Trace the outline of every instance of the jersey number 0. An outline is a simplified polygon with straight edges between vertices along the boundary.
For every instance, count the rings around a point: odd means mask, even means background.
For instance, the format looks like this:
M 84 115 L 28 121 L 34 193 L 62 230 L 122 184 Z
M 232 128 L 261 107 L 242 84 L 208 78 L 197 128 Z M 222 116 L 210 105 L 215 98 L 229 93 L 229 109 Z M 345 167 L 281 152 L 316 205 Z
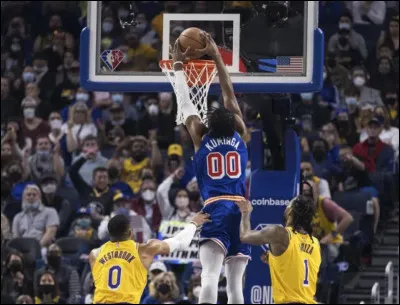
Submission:
M 122 270 L 120 266 L 113 266 L 109 269 L 108 280 L 108 287 L 113 290 L 118 289 L 121 283 L 121 280 Z M 115 273 L 115 277 L 114 275 Z
M 207 155 L 207 173 L 210 178 L 217 180 L 224 178 L 226 176 L 232 179 L 235 179 L 240 177 L 242 173 L 240 163 L 240 157 L 239 153 L 235 151 L 231 151 L 224 155 L 218 152 L 213 152 Z

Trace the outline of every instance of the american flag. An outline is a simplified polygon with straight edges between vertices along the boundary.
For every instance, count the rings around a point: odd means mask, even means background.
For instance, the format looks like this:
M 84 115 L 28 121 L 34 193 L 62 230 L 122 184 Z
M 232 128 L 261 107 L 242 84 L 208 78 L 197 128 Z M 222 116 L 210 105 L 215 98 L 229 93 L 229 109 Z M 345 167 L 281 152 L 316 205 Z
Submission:
M 259 63 L 258 68 L 262 71 L 273 73 L 302 73 L 304 65 L 304 58 L 300 56 L 279 56 L 272 59 L 259 59 Z

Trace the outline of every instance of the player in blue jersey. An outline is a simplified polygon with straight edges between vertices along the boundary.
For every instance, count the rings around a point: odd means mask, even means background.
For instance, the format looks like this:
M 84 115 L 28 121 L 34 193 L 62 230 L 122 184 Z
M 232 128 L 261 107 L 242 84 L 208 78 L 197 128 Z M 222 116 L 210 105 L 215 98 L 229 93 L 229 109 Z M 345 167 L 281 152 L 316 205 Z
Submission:
M 243 304 L 243 276 L 250 256 L 250 246 L 240 243 L 240 228 L 241 214 L 235 202 L 243 199 L 246 191 L 245 178 L 245 171 L 248 157 L 246 146 L 242 138 L 246 131 L 241 111 L 237 102 L 230 77 L 221 57 L 216 44 L 209 34 L 203 32 L 204 38 L 207 42 L 205 49 L 196 51 L 209 56 L 215 61 L 223 96 L 224 106 L 210 111 L 207 117 L 208 129 L 201 121 L 196 108 L 191 101 L 185 75 L 183 71 L 183 62 L 188 51 L 182 52 L 177 41 L 172 52 L 174 64 L 177 101 L 186 126 L 194 143 L 195 153 L 193 159 L 197 180 L 201 195 L 204 201 L 204 212 L 210 214 L 212 222 L 204 225 L 201 233 L 200 256 L 202 267 L 202 288 L 199 299 L 199 304 L 216 304 L 218 295 L 218 284 L 221 270 L 224 263 L 227 280 L 228 304 Z

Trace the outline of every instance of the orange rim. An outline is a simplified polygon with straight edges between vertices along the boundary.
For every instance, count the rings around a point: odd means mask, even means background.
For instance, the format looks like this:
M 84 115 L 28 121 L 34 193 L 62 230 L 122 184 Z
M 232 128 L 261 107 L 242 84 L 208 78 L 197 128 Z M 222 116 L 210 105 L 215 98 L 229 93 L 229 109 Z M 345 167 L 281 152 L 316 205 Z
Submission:
M 197 70 L 197 74 L 202 76 L 198 79 L 195 74 L 186 72 L 187 78 L 188 76 L 187 82 L 190 87 L 192 87 L 199 84 L 202 85 L 206 84 L 209 80 L 209 75 L 211 75 L 215 69 L 215 62 L 212 60 L 191 60 L 183 63 L 183 68 L 185 71 L 189 71 L 193 69 Z M 160 60 L 159 64 L 161 68 L 166 68 L 173 71 L 173 60 Z M 205 67 L 205 73 L 202 73 Z

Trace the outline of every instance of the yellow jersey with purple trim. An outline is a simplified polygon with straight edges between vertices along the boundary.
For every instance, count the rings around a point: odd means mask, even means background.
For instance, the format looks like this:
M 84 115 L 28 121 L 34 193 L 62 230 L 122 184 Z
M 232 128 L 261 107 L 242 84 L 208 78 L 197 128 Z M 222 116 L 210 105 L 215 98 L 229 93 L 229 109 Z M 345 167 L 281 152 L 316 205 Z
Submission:
M 245 171 L 247 166 L 248 154 L 246 146 L 239 134 L 236 131 L 232 137 L 220 138 L 211 138 L 206 134 L 203 139 L 199 149 L 194 156 L 193 160 L 197 181 L 202 198 L 206 202 L 214 197 L 223 196 L 229 198 L 240 198 L 245 197 L 246 191 L 246 175 Z
M 147 283 L 147 270 L 141 262 L 138 249 L 138 244 L 131 240 L 120 242 L 108 242 L 102 246 L 94 264 L 92 270 L 93 279 L 95 288 L 94 298 L 93 303 L 98 304 L 107 304 L 122 303 L 139 304 L 144 289 Z

